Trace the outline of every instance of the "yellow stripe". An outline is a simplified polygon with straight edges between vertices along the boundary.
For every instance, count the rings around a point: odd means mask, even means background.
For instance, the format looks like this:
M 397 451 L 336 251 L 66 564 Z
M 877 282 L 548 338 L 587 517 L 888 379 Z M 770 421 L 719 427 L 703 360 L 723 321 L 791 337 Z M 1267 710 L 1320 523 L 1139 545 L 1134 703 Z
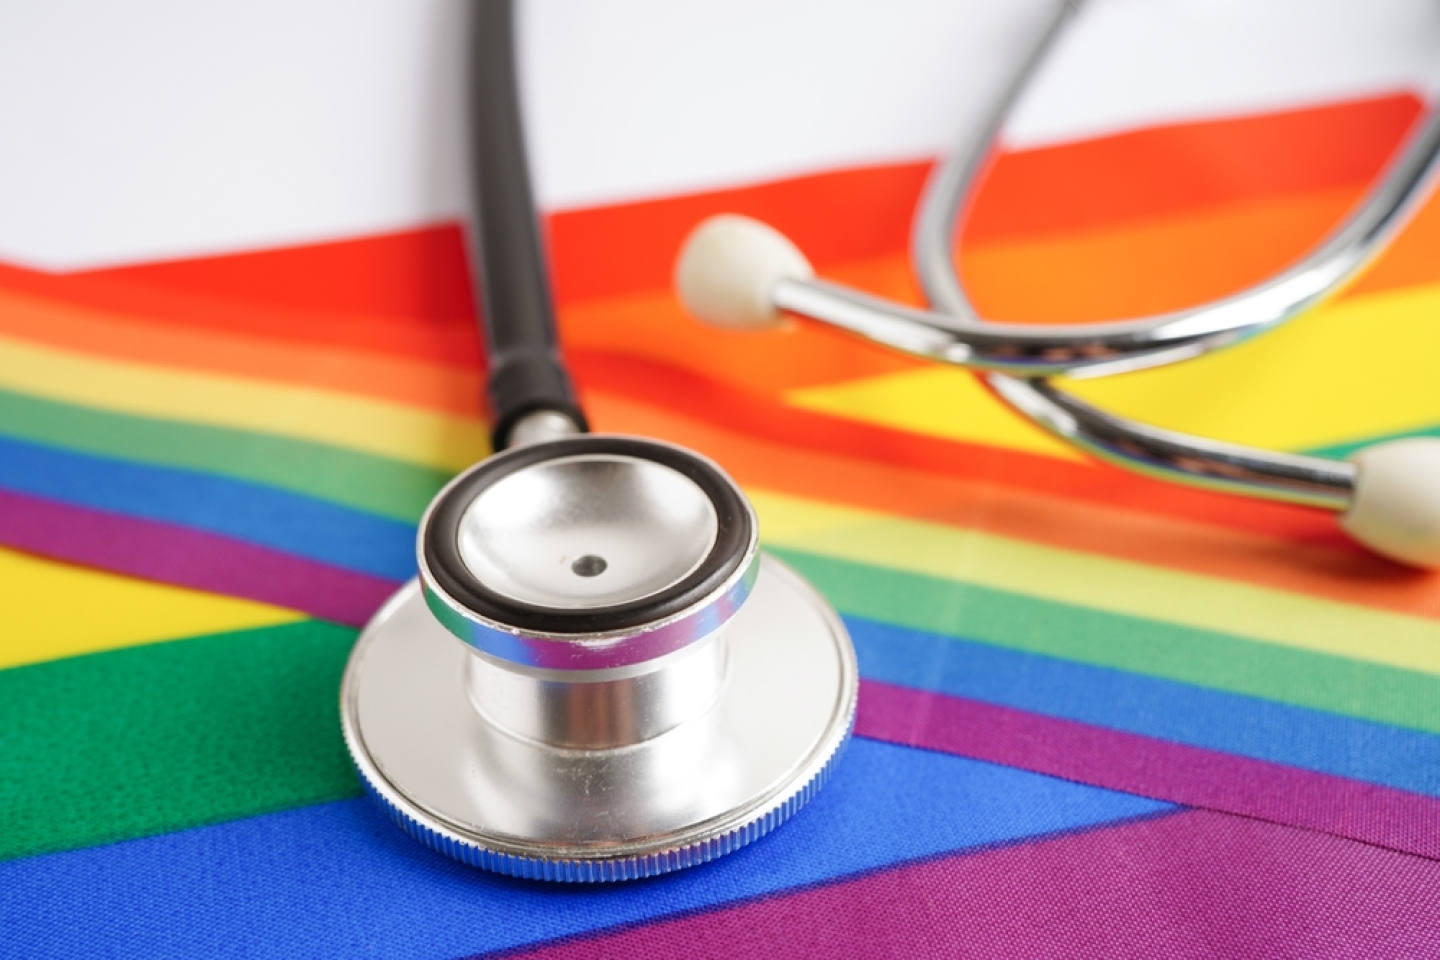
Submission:
M 1279 449 L 1299 450 L 1440 425 L 1440 388 L 1436 387 L 1440 347 L 1440 286 L 1427 286 L 1364 296 L 1320 308 L 1248 343 L 1196 360 L 1125 376 L 1073 384 L 1078 394 L 1116 412 L 1141 418 L 1155 425 L 1229 441 Z
M 1440 287 L 1429 286 L 1366 296 L 1322 308 L 1233 349 L 1162 368 L 1098 380 L 1070 382 L 1073 391 L 1106 409 L 1156 425 L 1212 438 L 1273 449 L 1303 450 L 1440 425 L 1440 389 L 1435 388 L 1437 359 L 1440 355 Z M 1073 459 L 1079 455 L 1005 407 L 962 370 L 939 367 L 790 391 L 785 400 L 799 407 L 915 433 Z
M 277 607 L 82 568 L 0 548 L 0 581 L 3 585 L 5 628 L 0 634 L 0 668 L 189 636 L 281 624 L 305 619 L 299 614 Z
M 766 543 L 822 555 L 1131 616 L 1190 626 L 1307 650 L 1440 675 L 1440 622 L 1088 554 L 1047 547 L 967 529 L 918 522 L 750 489 Z
M 97 358 L 0 337 L 0 388 L 118 412 L 267 433 L 323 443 L 435 467 L 461 469 L 483 457 L 488 445 L 481 425 L 474 421 L 319 389 L 277 384 L 216 373 L 194 373 L 163 366 Z
M 804 388 L 786 392 L 785 401 L 796 407 L 914 433 L 1075 460 L 1084 460 L 1074 449 L 1047 434 L 995 398 L 970 373 L 956 368 L 937 366 L 930 369 L 889 374 L 830 386 Z

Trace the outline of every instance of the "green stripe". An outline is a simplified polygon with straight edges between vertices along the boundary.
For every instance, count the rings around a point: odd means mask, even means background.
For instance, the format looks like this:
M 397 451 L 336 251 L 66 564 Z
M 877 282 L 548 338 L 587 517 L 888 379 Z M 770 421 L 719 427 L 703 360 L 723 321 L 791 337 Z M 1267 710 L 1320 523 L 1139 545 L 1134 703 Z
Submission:
M 432 496 L 449 479 L 446 473 L 373 455 L 273 435 L 118 414 L 0 391 L 0 431 L 11 436 L 83 452 L 158 465 L 205 472 L 272 486 L 408 522 L 417 521 Z
M 306 622 L 125 649 L 0 671 L 0 859 L 113 842 L 357 795 L 360 790 L 340 738 L 337 701 L 340 676 L 356 632 L 320 622 Z
M 1310 455 L 1338 459 L 1344 459 L 1363 448 L 1394 440 L 1418 437 L 1440 437 L 1440 425 L 1427 428 L 1386 435 L 1304 451 Z
M 0 859 L 113 842 L 358 795 L 358 787 L 340 738 L 336 691 L 355 631 L 312 621 L 117 650 L 0 671 Z M 1440 678 L 1139 618 L 1128 617 L 790 550 L 775 550 L 839 604 L 842 612 L 911 628 L 1440 734 Z
M 791 550 L 772 550 L 807 576 L 843 613 L 933 633 L 1270 700 L 1440 734 L 1440 677 L 1244 639 L 1231 635 L 1081 607 Z

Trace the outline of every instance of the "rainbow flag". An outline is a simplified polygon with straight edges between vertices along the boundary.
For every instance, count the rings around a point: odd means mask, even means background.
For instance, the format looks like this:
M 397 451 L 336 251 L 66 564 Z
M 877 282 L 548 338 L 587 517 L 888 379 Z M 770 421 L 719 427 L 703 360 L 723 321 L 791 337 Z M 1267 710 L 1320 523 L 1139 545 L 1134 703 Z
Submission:
M 809 577 L 842 613 L 857 645 L 863 682 L 856 736 L 831 786 L 775 836 L 704 868 L 632 884 L 582 890 L 473 872 L 413 844 L 364 800 L 339 736 L 338 677 L 358 627 L 414 569 L 413 526 L 431 494 L 486 451 L 474 306 L 457 222 L 301 246 L 64 273 L 0 265 L 0 573 L 7 619 L 0 651 L 0 954 L 466 956 L 495 951 L 550 957 L 676 953 L 725 956 L 1440 956 L 1440 580 L 1367 555 L 1320 513 L 1164 486 L 1087 461 L 1005 410 L 966 373 L 918 363 L 807 325 L 764 336 L 711 332 L 685 316 L 668 289 L 672 260 L 684 232 L 711 212 L 757 215 L 794 237 L 824 274 L 882 295 L 918 303 L 905 255 L 908 226 L 929 162 L 861 165 L 743 187 L 554 212 L 547 221 L 565 352 L 597 429 L 672 439 L 717 459 L 756 502 L 764 546 Z M 1423 109 L 1404 93 L 1166 125 L 1004 152 L 981 191 L 958 261 L 988 316 L 1058 322 L 1132 315 L 1197 303 L 1255 282 L 1295 259 L 1354 203 Z M 1377 438 L 1440 433 L 1440 201 L 1432 202 L 1360 282 L 1331 304 L 1245 346 L 1175 367 L 1076 385 L 1082 396 L 1161 425 L 1235 441 L 1338 457 Z

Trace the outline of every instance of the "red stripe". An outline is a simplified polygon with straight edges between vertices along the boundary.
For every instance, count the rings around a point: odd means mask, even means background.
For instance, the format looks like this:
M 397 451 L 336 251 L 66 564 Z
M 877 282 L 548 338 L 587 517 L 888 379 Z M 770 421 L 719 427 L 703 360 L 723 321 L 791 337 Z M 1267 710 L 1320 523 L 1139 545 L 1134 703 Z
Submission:
M 476 315 L 462 235 L 458 225 L 448 224 L 369 237 L 268 249 L 254 252 L 167 261 L 80 273 L 92 281 L 109 281 L 117 287 L 152 287 L 232 304 L 336 317 L 362 315 L 408 320 L 440 318 L 470 320 Z
M 970 757 L 1156 799 L 1333 834 L 1398 851 L 1440 859 L 1440 800 L 1383 786 L 961 698 L 865 680 L 855 729 L 858 736 Z
M 817 266 L 868 259 L 905 250 L 914 205 L 932 165 L 926 162 L 841 170 L 736 189 L 553 214 L 548 221 L 557 298 L 564 303 L 669 287 L 675 258 L 685 236 L 702 220 L 718 213 L 736 213 L 760 219 L 789 236 Z
M 1434 576 L 1384 560 L 1347 537 L 1327 512 L 1165 484 L 1101 464 L 1094 465 L 911 434 L 792 408 L 665 366 L 633 358 L 577 353 L 574 357 L 587 408 L 598 429 L 655 436 L 704 452 L 745 484 L 806 499 L 845 504 L 920 521 L 980 530 L 1061 548 L 1426 617 L 1440 617 L 1440 599 Z
M 1259 199 L 1364 184 L 1376 174 L 1422 108 L 1418 98 L 1405 94 L 1336 105 L 1231 119 L 1170 125 L 1083 142 L 1002 155 L 981 188 L 965 239 L 973 244 L 1090 230 Z M 728 211 L 765 220 L 792 238 L 819 267 L 905 251 L 914 208 L 930 166 L 925 162 L 844 170 L 762 185 L 648 202 L 559 213 L 549 219 L 555 279 L 562 303 L 668 287 L 675 255 L 685 235 L 704 217 Z
M 456 224 L 342 242 L 59 276 L 0 264 L 0 287 L 153 323 L 242 334 L 276 341 L 338 346 L 479 369 L 481 360 L 460 229 Z
M 388 580 L 318 564 L 291 555 L 193 529 L 82 508 L 0 490 L 0 543 L 53 558 L 167 583 L 269 603 L 352 626 L 362 625 L 399 585 Z
M 761 958 L 976 957 L 986 960 L 1097 957 L 1433 958 L 1440 955 L 1440 928 L 1435 921 L 1440 865 L 1329 837 L 1203 811 L 1192 811 L 1028 843 L 897 867 L 826 885 L 511 953 L 550 960 L 631 960 L 636 957 Z
M 1357 556 L 1367 555 L 1334 526 L 1332 518 L 1313 510 L 1257 500 L 1247 500 L 1153 481 L 1101 464 L 1087 464 L 981 445 L 929 437 L 803 410 L 665 364 L 633 356 L 572 351 L 572 364 L 581 387 L 596 394 L 586 402 L 598 409 L 610 403 L 602 394 L 635 400 L 649 408 L 643 424 L 631 417 L 636 408 L 627 406 L 626 419 L 601 423 L 604 429 L 640 430 L 709 451 L 721 461 L 776 466 L 751 481 L 816 497 L 861 503 L 844 491 L 858 488 L 856 470 L 914 472 L 935 478 L 991 482 L 1075 501 L 1106 504 L 1141 513 L 1158 513 L 1295 541 L 1319 544 Z M 1371 565 L 1376 576 L 1394 567 Z
M 967 227 L 964 241 L 976 243 L 1084 231 L 1261 199 L 1363 184 L 1374 178 L 1422 111 L 1422 102 L 1411 94 L 1401 94 L 1339 104 L 1226 119 L 1166 125 L 1074 143 L 1006 153 L 983 182 Z
M 405 355 L 474 369 L 480 364 L 474 329 L 474 309 L 460 228 L 451 224 L 368 238 L 57 276 L 0 266 L 0 285 L 153 321 Z M 1354 187 L 1371 178 L 1419 108 L 1413 96 L 1392 97 L 1272 115 L 1173 126 L 1004 156 L 980 195 L 970 238 L 981 241 L 1087 230 L 1264 198 Z M 557 214 L 549 220 L 553 265 L 559 302 L 568 305 L 604 296 L 667 288 L 674 255 L 685 232 L 704 215 L 729 209 L 766 218 L 793 235 L 820 265 L 893 258 L 905 249 L 911 214 L 929 163 L 921 162 L 833 172 L 740 189 Z M 1360 288 L 1431 281 L 1435 276 L 1429 245 L 1409 243 L 1407 237 Z M 1067 300 L 1066 316 L 1089 315 L 1083 309 Z M 1000 302 L 997 316 L 1012 313 Z

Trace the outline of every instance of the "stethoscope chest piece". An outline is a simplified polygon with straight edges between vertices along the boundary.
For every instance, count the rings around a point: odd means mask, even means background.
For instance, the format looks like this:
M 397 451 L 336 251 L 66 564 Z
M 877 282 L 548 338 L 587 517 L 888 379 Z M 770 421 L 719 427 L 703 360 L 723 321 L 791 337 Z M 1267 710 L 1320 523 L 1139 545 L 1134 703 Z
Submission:
M 350 658 L 341 693 L 344 738 L 368 790 L 402 828 L 431 847 L 473 865 L 516 876 L 567 881 L 621 880 L 668 872 L 721 856 L 766 833 L 793 813 L 822 785 L 852 728 L 858 684 L 853 648 L 838 617 L 812 588 L 780 562 L 758 553 L 754 512 L 727 476 L 708 460 L 667 444 L 624 437 L 585 436 L 506 451 L 459 476 L 438 496 L 422 522 L 419 539 L 420 577 L 403 588 L 365 627 Z

